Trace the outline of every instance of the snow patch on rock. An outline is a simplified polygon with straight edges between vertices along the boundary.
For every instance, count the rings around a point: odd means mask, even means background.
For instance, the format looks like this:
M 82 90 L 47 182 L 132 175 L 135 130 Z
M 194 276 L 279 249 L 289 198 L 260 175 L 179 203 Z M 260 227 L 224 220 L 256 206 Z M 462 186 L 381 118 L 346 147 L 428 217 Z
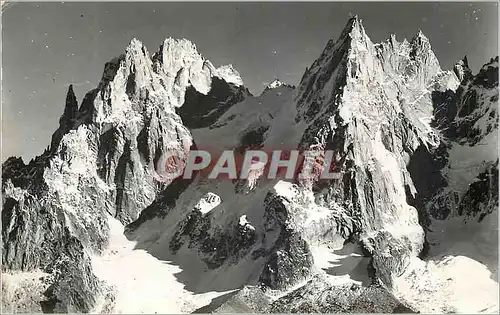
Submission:
M 244 84 L 239 73 L 235 70 L 231 64 L 227 65 L 225 65 L 220 67 L 216 69 L 216 71 L 215 75 L 229 83 L 231 83 L 235 85 L 236 86 L 243 86 Z
M 396 297 L 406 301 L 409 305 L 423 313 L 487 313 L 494 314 L 498 313 L 499 288 L 498 283 L 490 278 L 490 273 L 484 265 L 474 260 L 464 256 L 449 256 L 439 261 L 431 261 L 425 262 L 415 257 L 405 273 L 395 280 L 394 290 Z
M 208 213 L 215 208 L 220 204 L 221 204 L 221 198 L 217 195 L 213 193 L 209 192 L 207 194 L 203 196 L 200 200 L 194 207 L 195 209 L 199 211 L 203 214 L 207 214 Z
M 246 215 L 242 215 L 239 219 L 239 221 L 238 223 L 240 226 L 248 228 L 252 230 L 256 230 L 255 229 L 250 223 L 247 219 L 247 217 Z
M 269 83 L 266 87 L 266 89 L 274 89 L 283 86 L 287 86 L 287 84 L 283 82 L 278 79 L 274 79 L 273 81 Z

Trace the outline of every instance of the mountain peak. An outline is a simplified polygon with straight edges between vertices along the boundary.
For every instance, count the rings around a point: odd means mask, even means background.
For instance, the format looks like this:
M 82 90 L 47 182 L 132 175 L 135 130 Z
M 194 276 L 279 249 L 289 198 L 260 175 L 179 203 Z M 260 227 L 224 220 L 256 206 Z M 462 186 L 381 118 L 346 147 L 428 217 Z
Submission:
M 441 71 L 441 66 L 440 68 L 439 62 L 433 51 L 431 46 L 430 41 L 423 33 L 421 29 L 419 29 L 416 35 L 412 39 L 410 43 L 410 53 L 409 55 L 411 59 L 418 62 L 423 69 L 426 69 L 421 73 L 426 74 L 422 77 L 425 81 L 429 79 L 437 73 Z
M 229 83 L 231 83 L 237 86 L 243 86 L 244 84 L 238 71 L 234 68 L 232 64 L 228 64 L 228 65 L 221 66 L 215 70 L 215 75 Z
M 396 36 L 394 33 L 391 33 L 388 41 L 389 41 L 392 46 L 394 47 L 397 42 L 398 44 Z
M 418 29 L 417 33 L 415 34 L 410 43 L 412 47 L 425 47 L 426 49 L 430 49 L 430 43 L 429 39 L 425 36 L 421 29 Z
M 348 21 L 346 27 L 347 28 L 362 27 L 362 21 L 357 14 L 352 16 L 351 16 Z
M 427 38 L 424 34 L 420 28 L 419 28 L 416 35 L 414 36 L 417 37 L 422 38 L 427 40 Z
M 74 96 L 73 84 L 70 84 L 68 88 L 68 89 L 67 95 L 71 95 L 70 94 Z
M 277 78 L 276 77 L 273 81 L 268 84 L 262 93 L 263 94 L 271 90 L 276 89 L 283 87 L 288 88 L 295 89 L 295 86 L 288 84 L 284 82 Z
M 362 20 L 355 14 L 348 21 L 337 41 L 329 40 L 321 55 L 314 62 L 311 67 L 307 69 L 303 76 L 299 85 L 297 100 L 299 111 L 299 117 L 304 115 L 310 119 L 320 111 L 319 101 L 313 101 L 314 98 L 322 99 L 323 104 L 335 101 L 335 96 L 339 91 L 333 92 L 327 97 L 317 95 L 316 91 L 322 90 L 326 84 L 335 85 L 337 89 L 344 85 L 349 78 L 368 78 L 376 74 L 374 68 L 376 64 L 372 61 L 375 55 L 375 49 L 362 24 Z M 309 107 L 305 103 L 312 103 L 317 105 Z
M 339 99 L 336 95 L 340 95 L 344 91 L 343 86 L 350 85 L 363 92 L 368 92 L 367 85 L 376 84 L 390 77 L 395 77 L 395 73 L 401 73 L 401 67 L 406 67 L 402 80 L 414 88 L 427 86 L 441 70 L 439 63 L 431 47 L 429 39 L 419 29 L 410 42 L 406 41 L 399 43 L 393 33 L 388 40 L 378 44 L 374 44 L 366 33 L 361 20 L 357 15 L 350 18 L 337 41 L 329 41 L 321 55 L 306 72 L 301 81 L 297 98 L 299 113 L 297 119 L 311 119 L 326 109 L 328 103 L 336 104 Z M 322 90 L 326 86 L 330 86 L 332 90 L 328 95 L 321 95 L 316 92 Z M 346 115 L 344 120 L 348 120 Z
M 195 64 L 199 64 L 199 68 L 203 67 L 204 59 L 198 52 L 195 44 L 188 40 L 183 38 L 181 39 L 175 39 L 168 37 L 163 42 L 156 53 L 153 56 L 153 60 L 168 76 L 175 76 L 178 72 L 180 70 L 184 68 L 188 69 Z
M 63 136 L 74 126 L 78 113 L 78 102 L 73 90 L 73 86 L 74 85 L 70 84 L 67 92 L 64 110 L 59 120 L 59 127 L 54 133 L 52 137 L 51 145 L 51 149 L 54 150 L 56 149 Z
M 464 78 L 472 76 L 472 72 L 470 68 L 469 68 L 467 56 L 465 56 L 454 65 L 453 70 L 456 76 L 458 77 L 459 81 L 465 80 L 464 79 Z
M 493 88 L 497 89 L 499 80 L 498 77 L 498 56 L 490 59 L 490 61 L 483 65 L 479 71 L 476 75 L 474 79 L 474 84 L 480 86 L 484 88 Z M 470 76 L 474 76 L 471 73 Z
M 349 35 L 352 38 L 358 37 L 355 35 L 362 35 L 366 36 L 366 34 L 363 26 L 362 21 L 358 16 L 359 15 L 353 15 L 348 21 L 345 26 L 339 39 L 343 38 Z
M 65 119 L 74 120 L 76 117 L 78 110 L 78 103 L 73 89 L 73 85 L 71 84 L 70 84 L 67 91 L 65 107 L 63 115 L 60 119 Z
M 276 77 L 273 81 L 266 86 L 266 89 L 272 89 L 277 88 L 281 86 L 285 85 L 287 84 L 283 82 L 277 78 Z
M 173 60 L 177 60 L 187 58 L 193 58 L 196 56 L 200 56 L 200 54 L 198 53 L 196 45 L 190 41 L 184 38 L 180 39 L 176 39 L 169 37 L 164 40 L 164 41 L 160 48 L 159 52 L 163 54 L 163 56 L 167 55 L 173 59 Z
M 363 26 L 362 21 L 356 14 L 349 19 L 337 40 L 330 39 L 328 42 L 321 55 L 314 63 L 310 70 L 321 63 L 325 61 L 325 59 L 331 59 L 332 56 L 338 54 L 344 54 L 348 51 L 363 49 L 362 46 L 366 46 L 369 42 L 371 45 L 371 41 L 367 35 Z
M 148 52 L 146 48 L 143 43 L 139 40 L 135 38 L 133 38 L 129 43 L 125 50 L 125 60 L 130 63 L 140 63 L 142 62 L 138 60 L 141 60 L 145 62 L 145 58 L 148 62 L 150 61 L 150 57 Z
M 498 67 L 499 58 L 498 54 L 496 57 L 492 58 L 490 58 L 490 61 L 484 65 L 483 65 L 482 69 L 486 67 L 486 68 L 491 67 Z
M 466 55 L 459 61 L 463 64 L 462 65 L 468 68 L 469 67 L 468 62 L 467 56 Z
M 143 43 L 141 41 L 134 37 L 135 38 L 132 38 L 127 47 L 126 50 L 127 51 L 135 50 L 140 49 L 143 47 Z

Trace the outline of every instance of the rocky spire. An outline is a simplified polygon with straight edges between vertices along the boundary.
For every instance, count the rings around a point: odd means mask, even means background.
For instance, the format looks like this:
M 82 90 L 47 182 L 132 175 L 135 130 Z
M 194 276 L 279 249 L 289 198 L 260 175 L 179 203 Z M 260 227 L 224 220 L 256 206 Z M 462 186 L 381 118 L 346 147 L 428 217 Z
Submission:
M 297 99 L 297 106 L 299 113 L 298 119 L 305 114 L 306 116 L 311 117 L 320 111 L 319 102 L 326 106 L 330 102 L 335 101 L 335 95 L 339 94 L 341 89 L 346 83 L 349 78 L 368 77 L 374 74 L 373 68 L 375 64 L 373 61 L 375 54 L 374 46 L 370 39 L 367 35 L 360 19 L 355 15 L 349 19 L 340 36 L 336 41 L 330 40 L 320 56 L 305 73 L 299 85 L 299 89 Z M 330 97 L 326 99 L 315 101 L 314 98 L 322 98 L 322 96 L 317 95 L 313 92 L 322 90 L 329 81 L 336 82 L 331 86 L 336 90 L 329 93 Z
M 349 19 L 341 33 L 339 37 L 336 41 L 330 40 L 327 44 L 320 57 L 317 61 L 327 56 L 335 51 L 340 50 L 344 51 L 349 49 L 353 47 L 353 42 L 358 41 L 362 42 L 363 41 L 369 40 L 367 35 L 362 24 L 362 20 L 356 15 Z
M 78 111 L 78 103 L 73 89 L 73 85 L 70 85 L 67 92 L 65 106 L 64 111 L 59 120 L 59 127 L 54 133 L 52 137 L 51 146 L 51 150 L 55 150 L 61 139 L 68 131 L 72 129 L 75 123 L 77 117 Z
M 464 66 L 468 68 L 469 68 L 467 56 L 465 55 L 462 60 L 461 60 Z
M 454 65 L 453 70 L 455 74 L 461 82 L 462 81 L 465 80 L 464 79 L 472 76 L 472 72 L 469 67 L 468 62 L 467 56 L 464 56 L 463 58 Z
M 171 95 L 170 99 L 174 107 L 179 107 L 183 105 L 186 89 L 191 86 L 199 93 L 206 95 L 211 91 L 212 77 L 217 77 L 238 87 L 243 86 L 243 83 L 239 74 L 231 65 L 216 68 L 198 52 L 195 44 L 186 39 L 178 39 L 166 38 L 152 58 L 154 71 L 160 75 L 165 89 L 171 91 Z
M 419 29 L 417 33 L 410 42 L 411 51 L 410 52 L 410 58 L 418 62 L 420 66 L 424 66 L 426 72 L 430 76 L 434 75 L 441 70 L 439 63 L 432 49 L 429 39 L 423 34 L 422 30 Z
M 414 58 L 415 58 L 423 54 L 433 53 L 431 47 L 430 41 L 429 40 L 423 33 L 421 29 L 419 29 L 416 35 L 414 35 L 410 42 L 411 49 L 410 56 Z
M 345 37 L 350 36 L 352 37 L 352 34 L 357 33 L 366 33 L 362 24 L 362 21 L 356 14 L 349 19 L 344 28 L 339 39 L 341 39 Z
M 72 124 L 76 118 L 76 116 L 78 112 L 78 105 L 76 97 L 74 93 L 73 86 L 74 85 L 70 84 L 68 89 L 66 97 L 65 107 L 64 112 L 60 119 L 60 124 Z

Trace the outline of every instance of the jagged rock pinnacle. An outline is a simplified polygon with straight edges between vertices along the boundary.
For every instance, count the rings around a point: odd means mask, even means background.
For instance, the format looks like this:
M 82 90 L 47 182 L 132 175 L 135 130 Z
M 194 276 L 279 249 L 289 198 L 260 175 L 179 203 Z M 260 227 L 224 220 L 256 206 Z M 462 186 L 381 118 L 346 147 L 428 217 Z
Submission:
M 348 36 L 351 38 L 355 38 L 357 34 L 366 36 L 362 21 L 357 15 L 355 15 L 349 19 L 339 39 L 337 42 L 341 39 Z
M 69 86 L 66 97 L 65 105 L 63 113 L 60 118 L 59 121 L 61 127 L 65 127 L 74 121 L 78 112 L 78 105 L 76 97 L 73 90 L 73 86 L 69 84 Z
M 349 26 L 353 27 L 356 26 L 360 26 L 361 24 L 361 20 L 358 15 L 354 14 L 348 21 L 347 24 L 348 28 Z
M 411 45 L 414 49 L 429 50 L 431 49 L 429 40 L 424 34 L 420 28 L 415 36 L 414 36 L 410 42 Z
M 64 134 L 66 134 L 74 125 L 77 117 L 78 111 L 78 104 L 73 88 L 72 83 L 68 88 L 64 110 L 64 111 L 59 120 L 59 127 L 54 133 L 52 137 L 51 146 L 52 150 L 56 148 Z
M 143 43 L 139 40 L 135 38 L 133 38 L 130 42 L 126 49 L 127 53 L 129 51 L 134 51 L 142 49 L 143 45 Z
M 390 42 L 392 47 L 394 48 L 397 43 L 396 35 L 393 33 L 390 34 L 389 42 Z
M 424 34 L 421 29 L 418 29 L 417 33 L 415 37 L 419 37 L 424 39 L 428 39 L 427 38 Z
M 459 81 L 463 81 L 464 79 L 469 77 L 472 76 L 472 72 L 470 68 L 469 68 L 467 56 L 464 56 L 463 58 L 454 65 L 453 70 L 456 76 L 458 77 Z
M 468 68 L 469 67 L 468 62 L 467 56 L 465 55 L 462 60 L 461 60 L 464 66 Z
M 167 71 L 170 69 L 178 69 L 187 63 L 192 63 L 197 59 L 204 60 L 198 52 L 195 44 L 190 41 L 186 39 L 174 39 L 169 37 L 165 39 L 163 43 L 155 54 L 153 58 L 159 61 L 163 65 L 163 69 Z

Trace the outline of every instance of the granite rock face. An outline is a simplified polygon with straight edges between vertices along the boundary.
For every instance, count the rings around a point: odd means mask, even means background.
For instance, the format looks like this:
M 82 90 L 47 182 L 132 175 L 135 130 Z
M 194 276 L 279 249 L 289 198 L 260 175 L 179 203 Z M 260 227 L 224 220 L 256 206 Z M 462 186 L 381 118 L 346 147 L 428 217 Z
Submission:
M 450 71 L 442 70 L 428 40 L 420 30 L 410 41 L 397 41 L 394 35 L 378 45 L 371 41 L 357 16 L 350 19 L 337 41 L 330 40 L 321 55 L 305 72 L 297 88 L 275 79 L 260 96 L 252 96 L 232 65 L 216 68 L 198 53 L 193 42 L 168 38 L 151 57 L 140 41 L 133 39 L 123 54 L 107 63 L 98 87 L 87 93 L 80 106 L 70 86 L 60 123 L 46 152 L 26 164 L 19 157 L 8 158 L 2 168 L 2 272 L 44 272 L 43 309 L 55 312 L 112 312 L 122 289 L 95 276 L 91 259 L 109 248 L 110 216 L 121 221 L 128 239 L 159 261 L 168 261 L 182 269 L 175 277 L 192 293 L 239 290 L 219 298 L 198 311 L 271 312 L 419 312 L 399 295 L 400 279 L 416 282 L 415 267 L 427 253 L 426 235 L 432 220 L 458 218 L 487 222 L 498 207 L 498 56 L 473 75 L 465 57 Z M 189 179 L 167 179 L 165 155 L 177 156 L 181 168 L 187 152 L 198 149 L 216 150 L 232 149 L 239 158 L 248 150 L 315 149 L 332 151 L 333 164 L 341 179 L 267 179 L 260 168 L 245 180 L 211 180 L 201 171 Z M 319 248 L 335 249 L 357 246 L 363 253 L 349 256 L 352 260 L 361 255 L 370 261 L 361 273 L 369 284 L 337 282 L 341 276 L 330 276 L 322 264 Z

